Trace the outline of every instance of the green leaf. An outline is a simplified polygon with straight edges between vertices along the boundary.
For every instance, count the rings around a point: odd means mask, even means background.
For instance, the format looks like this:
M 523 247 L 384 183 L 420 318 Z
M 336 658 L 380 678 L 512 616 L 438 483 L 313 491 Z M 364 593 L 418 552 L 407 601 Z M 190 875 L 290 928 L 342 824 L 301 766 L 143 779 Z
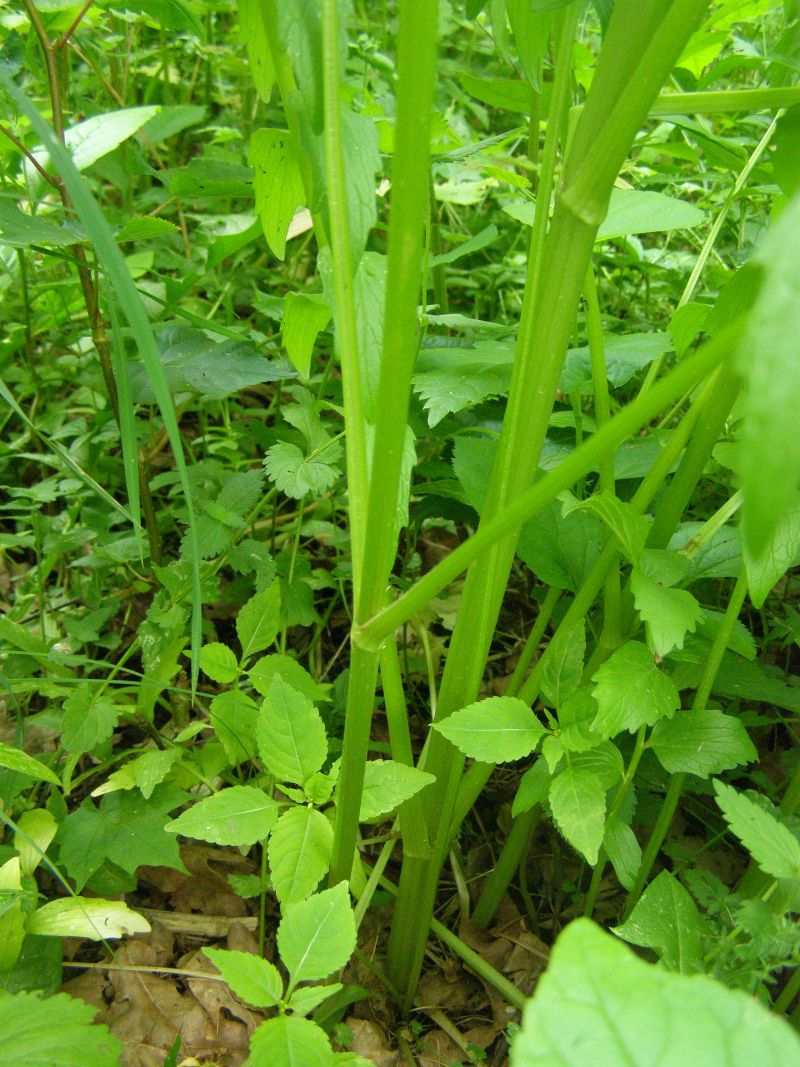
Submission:
M 113 733 L 119 717 L 120 708 L 101 695 L 100 690 L 94 687 L 86 686 L 78 689 L 68 697 L 63 706 L 64 710 L 62 721 L 62 740 L 66 751 L 76 753 L 90 752 L 109 738 Z
M 276 675 L 260 710 L 257 726 L 257 737 L 260 755 L 268 769 L 278 780 L 291 782 L 300 785 L 323 766 L 329 752 L 324 725 L 318 711 L 303 694 Z
M 246 45 L 252 78 L 259 95 L 265 103 L 269 102 L 275 78 L 275 71 L 262 14 L 258 0 L 238 0 L 238 8 L 242 38 Z
M 146 13 L 157 25 L 170 30 L 187 30 L 193 33 L 199 38 L 204 39 L 204 30 L 201 22 L 188 5 L 181 0 L 126 0 L 125 9 L 129 11 Z
M 612 493 L 603 492 L 593 495 L 582 501 L 578 501 L 563 510 L 567 516 L 578 510 L 586 510 L 597 516 L 607 527 L 617 540 L 621 549 L 629 561 L 635 564 L 638 560 L 648 535 L 650 527 L 650 521 L 638 512 L 628 503 L 621 501 Z
M 225 684 L 233 683 L 238 675 L 238 660 L 232 649 L 218 641 L 202 646 L 200 657 L 200 666 L 206 675 L 214 681 Z
M 179 228 L 169 220 L 146 216 L 141 216 L 129 219 L 121 229 L 116 232 L 115 237 L 118 243 L 141 241 L 174 234 L 179 232 Z
M 242 662 L 271 645 L 275 640 L 280 628 L 280 588 L 277 582 L 263 591 L 256 594 L 246 602 L 240 610 L 236 620 L 236 630 L 242 649 Z
M 316 682 L 309 672 L 292 656 L 275 653 L 260 658 L 248 670 L 248 679 L 258 693 L 265 697 L 269 692 L 276 675 L 313 703 L 330 700 L 328 693 L 330 687 Z
M 739 1067 L 743 1064 L 768 1064 L 772 1067 L 793 1067 L 800 1056 L 800 1042 L 790 1027 L 745 993 L 731 990 L 704 976 L 675 974 L 640 960 L 630 949 L 586 919 L 578 919 L 561 933 L 551 954 L 550 963 L 524 1013 L 522 1027 L 512 1046 L 511 1067 L 684 1067 Z
M 254 131 L 251 137 L 248 160 L 254 169 L 256 210 L 261 220 L 267 242 L 277 258 L 283 261 L 288 229 L 296 210 L 305 204 L 305 195 L 297 150 L 291 134 L 283 130 L 262 128 Z
M 150 925 L 144 917 L 133 911 L 122 901 L 111 901 L 93 898 L 71 897 L 49 901 L 37 908 L 27 920 L 27 933 L 43 936 L 76 937 L 99 941 L 109 938 L 117 938 L 150 931 Z
M 741 476 L 744 499 L 742 522 L 744 541 L 752 557 L 758 560 L 768 552 L 779 523 L 795 502 L 800 472 L 800 436 L 797 432 L 797 398 L 800 394 L 800 361 L 796 358 L 798 334 L 800 330 L 800 282 L 796 268 L 800 253 L 800 198 L 799 194 L 787 205 L 759 247 L 755 260 L 763 267 L 763 282 L 746 324 L 738 352 L 738 365 L 745 382 L 741 405 Z
M 662 232 L 701 225 L 705 219 L 705 212 L 684 200 L 678 200 L 657 192 L 615 188 L 612 192 L 608 211 L 597 232 L 596 241 L 611 239 L 642 233 Z
M 244 1067 L 333 1067 L 333 1052 L 326 1032 L 309 1019 L 283 1015 L 262 1023 L 253 1033 L 250 1044 L 250 1054 Z
M 359 821 L 374 819 L 391 811 L 435 781 L 433 776 L 416 768 L 390 760 L 371 760 L 366 763 Z
M 35 871 L 56 834 L 58 826 L 54 817 L 48 809 L 36 808 L 23 813 L 17 820 L 17 830 L 14 837 L 14 847 L 19 853 L 20 870 L 22 875 L 30 875 Z
M 0 992 L 0 1031 L 2 1038 L 0 1045 L 0 1067 L 118 1067 L 123 1050 L 119 1040 L 111 1034 L 106 1026 L 91 1025 L 97 1009 L 63 993 L 43 1000 L 34 993 L 23 992 L 14 994 Z
M 603 846 L 621 885 L 629 891 L 633 888 L 642 858 L 642 850 L 632 828 L 617 815 L 612 815 L 607 819 L 603 841 Z
M 186 872 L 179 853 L 177 838 L 165 830 L 166 814 L 187 800 L 185 792 L 168 785 L 159 785 L 148 800 L 136 792 L 115 792 L 102 797 L 98 808 L 87 799 L 61 823 L 56 840 L 59 846 L 61 863 L 80 891 L 94 873 L 108 860 L 132 875 L 140 865 L 165 866 Z
M 282 906 L 306 899 L 316 888 L 329 869 L 333 839 L 333 830 L 329 821 L 323 814 L 313 808 L 299 806 L 288 810 L 281 815 L 271 835 L 268 847 L 268 856 L 273 888 Z
M 331 996 L 344 988 L 343 984 L 336 982 L 323 985 L 302 987 L 296 990 L 290 999 L 288 1006 L 292 1012 L 299 1015 L 306 1016 L 318 1006 Z
M 593 730 L 611 738 L 624 729 L 634 733 L 642 724 L 653 725 L 660 719 L 671 717 L 680 705 L 678 691 L 669 676 L 659 669 L 646 646 L 638 642 L 627 642 L 610 657 L 595 673 L 593 695 L 600 711 L 592 725 Z
M 651 332 L 620 335 L 612 334 L 604 335 L 604 356 L 608 381 L 617 388 L 626 384 L 640 370 L 668 352 L 672 346 L 669 334 L 661 332 Z M 590 350 L 588 346 L 568 350 L 559 385 L 561 392 L 572 394 L 592 393 L 592 367 Z
M 512 805 L 512 817 L 516 818 L 519 814 L 528 811 L 536 805 L 542 803 L 547 799 L 551 782 L 551 777 L 545 758 L 538 758 L 534 764 L 522 777 Z
M 558 710 L 566 699 L 576 691 L 580 685 L 583 671 L 585 648 L 585 626 L 582 620 L 569 627 L 559 627 L 548 648 L 541 676 L 541 691 L 545 703 Z
M 593 865 L 597 862 L 599 849 L 603 841 L 605 822 L 605 790 L 599 779 L 590 772 L 569 767 L 552 779 L 549 792 L 549 799 L 554 819 L 559 829 L 567 841 Z
M 256 506 L 263 494 L 264 475 L 262 470 L 255 468 L 228 477 L 215 502 L 223 508 L 246 516 Z
M 78 171 L 83 171 L 99 159 L 111 152 L 140 129 L 159 112 L 157 105 L 124 109 L 98 114 L 66 130 L 63 136 L 74 165 Z M 49 166 L 50 158 L 46 150 L 39 148 L 32 153 L 46 170 Z M 31 164 L 26 163 L 26 169 L 34 186 L 38 186 L 42 180 Z
M 280 441 L 270 447 L 264 459 L 264 465 L 270 478 L 276 485 L 279 490 L 296 499 L 300 499 L 309 494 L 318 496 L 326 492 L 341 475 L 337 465 L 340 455 L 338 442 L 332 442 L 319 451 L 306 456 L 296 445 L 286 441 Z
M 597 715 L 598 708 L 589 687 L 583 687 L 571 693 L 563 702 L 558 713 L 560 731 L 558 735 L 565 749 L 571 752 L 583 752 L 595 748 L 603 742 L 603 736 L 593 732 L 591 727 Z
M 307 981 L 322 980 L 345 965 L 355 949 L 356 939 L 355 919 L 350 904 L 347 883 L 341 882 L 334 887 L 317 894 L 305 901 L 287 906 L 277 933 L 278 950 L 294 985 Z
M 370 426 L 374 425 L 377 415 L 377 399 L 381 364 L 386 295 L 387 257 L 369 250 L 362 255 L 353 283 L 356 312 L 356 325 L 359 361 L 365 418 Z
M 758 759 L 758 754 L 740 720 L 716 710 L 696 710 L 678 713 L 672 720 L 657 722 L 649 741 L 663 767 L 670 773 L 691 773 L 704 778 Z
M 541 63 L 547 48 L 552 24 L 544 12 L 536 12 L 528 0 L 506 0 L 506 12 L 513 32 L 517 55 L 524 74 L 532 86 L 537 92 L 541 90 Z
M 574 769 L 588 772 L 597 777 L 603 787 L 607 790 L 611 788 L 622 778 L 624 771 L 624 762 L 618 748 L 608 740 L 588 750 L 572 753 L 570 757 L 570 766 Z
M 288 355 L 293 365 L 305 379 L 309 374 L 313 347 L 318 335 L 329 323 L 331 316 L 330 308 L 323 295 L 288 292 L 284 299 L 284 312 L 282 328 L 282 339 Z
M 253 344 L 244 340 L 230 339 L 220 340 L 210 338 L 200 330 L 182 325 L 170 324 L 158 330 L 157 340 L 160 365 L 172 394 L 193 393 L 208 399 L 222 399 L 250 386 L 295 377 L 295 373 L 284 363 L 277 363 L 265 358 Z M 130 367 L 131 388 L 136 402 L 151 403 L 154 398 L 154 387 L 148 380 L 146 368 L 134 362 Z
M 692 897 L 676 878 L 666 871 L 662 871 L 647 888 L 625 923 L 614 928 L 614 933 L 629 943 L 654 950 L 663 964 L 670 970 L 688 974 L 703 972 L 703 950 L 704 924 Z
M 747 797 L 721 781 L 715 780 L 713 784 L 718 805 L 733 834 L 739 839 L 762 870 L 775 878 L 800 878 L 800 844 L 788 828 L 772 815 Z
M 796 495 L 779 519 L 761 553 L 754 554 L 747 540 L 742 547 L 748 580 L 748 590 L 751 601 L 756 608 L 761 607 L 772 589 L 790 568 L 797 564 L 800 553 L 800 497 Z
M 194 804 L 164 827 L 169 833 L 192 837 L 218 845 L 237 845 L 248 848 L 260 841 L 265 841 L 278 816 L 278 804 L 262 790 L 252 785 L 233 785 Z
M 254 758 L 256 753 L 256 725 L 258 714 L 258 705 L 250 696 L 234 688 L 215 697 L 210 704 L 209 711 L 210 722 L 232 766 L 236 766 L 247 760 Z
M 43 781 L 60 787 L 60 780 L 51 769 L 39 760 L 18 749 L 0 741 L 0 766 L 26 775 L 38 781 Z
M 421 398 L 428 416 L 428 426 L 435 426 L 448 414 L 460 411 L 493 396 L 505 394 L 509 388 L 513 358 L 513 347 L 509 341 L 480 341 L 473 348 L 455 349 L 422 349 L 418 357 L 412 382 L 414 389 Z
M 538 514 L 535 519 L 523 526 L 517 546 L 517 554 L 542 582 L 564 590 L 577 591 L 602 551 L 605 540 L 602 525 L 594 516 L 580 510 L 563 516 L 561 503 L 555 502 Z
M 486 763 L 508 762 L 523 758 L 533 752 L 546 730 L 526 703 L 514 697 L 501 696 L 486 698 L 456 711 L 441 722 L 434 722 L 433 727 L 466 755 Z
M 23 248 L 32 245 L 48 245 L 56 247 L 78 243 L 86 237 L 75 224 L 68 221 L 58 224 L 43 217 L 33 216 L 21 211 L 13 204 L 7 201 L 0 201 L 0 235 L 4 244 Z
M 648 627 L 648 641 L 657 656 L 662 657 L 677 648 L 682 648 L 687 633 L 693 632 L 703 617 L 703 610 L 695 597 L 685 590 L 667 588 L 645 574 L 641 567 L 635 566 L 631 574 L 631 587 L 637 611 Z
M 266 960 L 250 952 L 228 950 L 206 947 L 203 952 L 217 968 L 233 992 L 244 1001 L 254 1006 L 264 1008 L 276 1006 L 280 1002 L 283 992 L 283 982 L 277 968 Z

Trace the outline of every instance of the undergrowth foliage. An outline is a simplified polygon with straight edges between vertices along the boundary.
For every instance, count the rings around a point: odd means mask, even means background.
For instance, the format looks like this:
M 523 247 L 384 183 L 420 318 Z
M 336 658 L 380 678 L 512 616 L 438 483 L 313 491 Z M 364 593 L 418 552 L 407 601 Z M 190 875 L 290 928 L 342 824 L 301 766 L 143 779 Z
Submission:
M 765 0 L 246 0 L 209 7 L 196 0 L 127 0 L 124 5 L 21 2 L 0 10 L 0 316 L 0 481 L 0 682 L 5 693 L 0 727 L 0 1065 L 178 1064 L 180 1055 L 254 1067 L 361 1067 L 376 1058 L 549 1067 L 797 1062 L 800 1049 L 800 802 L 797 563 L 800 558 L 800 358 L 800 108 L 798 4 Z M 125 971 L 111 942 L 161 943 L 153 918 L 203 939 L 192 963 L 154 956 L 179 981 L 225 985 L 240 1029 L 213 1053 L 175 1017 L 163 1048 L 123 1047 L 101 990 L 92 1006 L 60 989 L 75 972 Z M 221 882 L 234 916 L 252 918 L 253 943 L 242 945 L 219 916 L 172 913 L 165 886 L 197 879 L 197 848 L 217 863 L 244 863 Z M 434 1003 L 426 953 L 434 944 L 463 967 L 464 998 Z M 496 951 L 512 926 L 524 967 Z M 363 1034 L 380 1023 L 380 1051 Z

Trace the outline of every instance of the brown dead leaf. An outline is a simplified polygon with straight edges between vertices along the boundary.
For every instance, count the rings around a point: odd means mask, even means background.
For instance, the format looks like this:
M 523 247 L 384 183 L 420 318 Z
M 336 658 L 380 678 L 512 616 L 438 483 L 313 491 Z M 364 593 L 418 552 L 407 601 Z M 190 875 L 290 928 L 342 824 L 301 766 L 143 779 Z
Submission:
M 378 1024 L 370 1020 L 349 1016 L 345 1021 L 346 1025 L 352 1030 L 355 1036 L 350 1048 L 353 1052 L 370 1060 L 378 1067 L 400 1067 L 401 1063 L 400 1053 L 392 1050 L 382 1029 Z

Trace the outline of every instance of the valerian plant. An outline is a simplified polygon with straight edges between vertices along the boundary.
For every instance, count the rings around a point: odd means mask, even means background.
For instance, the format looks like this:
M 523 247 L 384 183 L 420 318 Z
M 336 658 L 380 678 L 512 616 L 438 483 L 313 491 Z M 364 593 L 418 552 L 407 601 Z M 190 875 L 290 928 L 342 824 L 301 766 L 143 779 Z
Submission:
M 76 7 L 25 3 L 5 11 L 0 77 L 10 117 L 2 123 L 1 288 L 16 316 L 0 349 L 9 440 L 0 457 L 9 492 L 2 677 L 17 719 L 0 747 L 5 844 L 0 855 L 1 1063 L 114 1064 L 120 1048 L 80 1005 L 55 994 L 62 980 L 57 938 L 145 933 L 147 921 L 114 897 L 135 893 L 141 865 L 185 870 L 181 839 L 254 854 L 260 873 L 230 876 L 238 895 L 258 901 L 258 954 L 210 945 L 203 951 L 235 995 L 267 1017 L 252 1032 L 248 1063 L 284 1067 L 364 1063 L 334 1026 L 365 992 L 347 978 L 361 923 L 373 903 L 393 900 L 375 969 L 403 1015 L 411 1011 L 431 933 L 517 1011 L 526 997 L 434 914 L 452 863 L 462 916 L 485 928 L 511 894 L 542 934 L 565 925 L 511 1047 L 511 1064 L 559 1067 L 637 1062 L 727 1064 L 746 1056 L 795 1063 L 798 1040 L 782 1020 L 799 995 L 797 760 L 761 762 L 767 747 L 787 747 L 798 691 L 769 663 L 798 643 L 791 570 L 800 555 L 797 337 L 800 212 L 796 64 L 797 4 L 750 0 L 467 0 L 403 0 L 386 5 L 239 0 L 236 10 L 197 12 L 193 0 Z M 491 870 L 468 889 L 459 859 L 472 809 L 490 810 L 499 789 L 504 837 Z M 534 832 L 570 867 L 569 909 L 537 913 L 530 890 Z M 713 840 L 728 835 L 747 870 L 709 869 L 673 830 L 678 813 Z M 33 873 L 47 869 L 53 899 L 42 904 Z M 276 955 L 265 958 L 269 915 L 276 915 Z M 30 755 L 31 727 L 46 739 Z

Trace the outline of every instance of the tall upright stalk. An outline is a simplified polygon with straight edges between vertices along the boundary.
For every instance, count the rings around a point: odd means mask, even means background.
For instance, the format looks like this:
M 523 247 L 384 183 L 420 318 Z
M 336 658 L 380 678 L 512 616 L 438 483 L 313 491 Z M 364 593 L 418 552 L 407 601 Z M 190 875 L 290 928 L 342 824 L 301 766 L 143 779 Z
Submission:
M 597 228 L 605 213 L 613 182 L 636 133 L 665 78 L 707 6 L 704 0 L 675 0 L 666 11 L 656 0 L 617 0 L 595 76 L 565 167 L 565 177 L 539 262 L 537 254 L 529 268 L 508 407 L 481 522 L 489 522 L 533 481 L 547 426 Z M 430 740 L 425 766 L 437 779 L 427 794 L 428 823 L 435 840 L 432 860 L 406 859 L 390 939 L 387 967 L 394 984 L 403 991 L 408 1009 L 421 968 L 428 918 L 432 910 L 440 867 L 448 850 L 451 819 L 464 761 L 438 731 Z M 469 571 L 439 694 L 439 719 L 476 698 L 515 549 L 515 532 L 493 545 L 482 562 Z M 570 78 L 569 64 L 557 66 L 556 83 Z M 574 28 L 577 5 L 572 4 L 565 17 Z M 537 262 L 558 264 L 558 270 L 537 270 Z M 632 35 L 643 47 L 631 51 Z
M 405 0 L 399 10 L 396 144 L 392 170 L 392 196 L 390 209 L 386 307 L 375 422 L 380 429 L 380 446 L 374 449 L 370 465 L 368 494 L 360 505 L 370 537 L 364 541 L 361 577 L 355 595 L 355 626 L 383 607 L 398 534 L 395 521 L 412 374 L 418 343 L 418 310 L 424 231 L 429 192 L 430 115 L 433 107 L 438 11 L 438 0 Z M 350 876 L 356 843 L 360 802 L 374 702 L 379 652 L 354 645 L 351 651 L 350 678 L 334 832 L 331 883 Z

